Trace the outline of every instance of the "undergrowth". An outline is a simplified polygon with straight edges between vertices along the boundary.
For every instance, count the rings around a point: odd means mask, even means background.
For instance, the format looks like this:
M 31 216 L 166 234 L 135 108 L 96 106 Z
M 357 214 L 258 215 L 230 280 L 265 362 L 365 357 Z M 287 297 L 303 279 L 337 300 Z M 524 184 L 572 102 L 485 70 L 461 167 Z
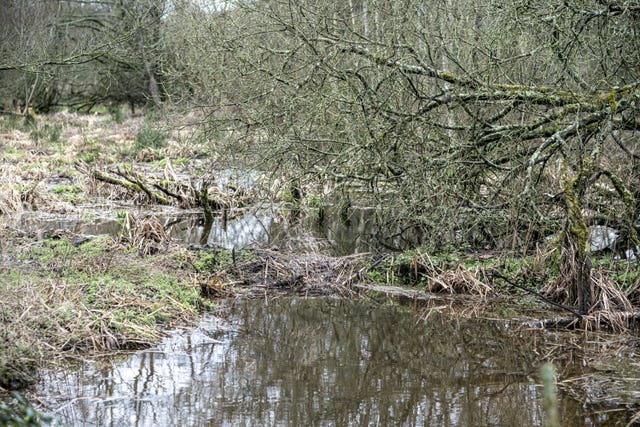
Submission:
M 431 253 L 425 248 L 418 248 L 373 260 L 366 269 L 366 279 L 378 284 L 417 287 L 434 292 L 485 294 L 489 292 L 514 297 L 529 305 L 533 300 L 533 293 L 548 296 L 560 303 L 563 295 L 547 295 L 552 285 L 560 280 L 560 269 L 554 252 L 547 249 L 525 256 L 517 257 L 491 253 L 481 254 L 452 250 L 448 251 Z M 640 299 L 640 264 L 636 261 L 619 260 L 611 253 L 593 257 L 592 275 L 596 289 L 593 310 L 610 309 L 631 310 L 630 303 L 637 305 Z

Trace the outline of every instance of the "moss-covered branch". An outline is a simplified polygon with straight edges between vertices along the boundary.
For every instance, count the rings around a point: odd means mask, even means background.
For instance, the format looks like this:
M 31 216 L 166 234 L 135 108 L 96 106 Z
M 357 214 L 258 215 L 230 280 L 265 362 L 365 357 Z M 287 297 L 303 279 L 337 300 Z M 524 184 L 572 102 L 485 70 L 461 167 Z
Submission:
M 146 194 L 151 200 L 160 204 L 168 205 L 171 204 L 170 200 L 166 198 L 163 194 L 151 189 L 138 178 L 132 179 L 122 179 L 108 175 L 96 170 L 93 173 L 93 177 L 100 181 L 115 185 L 121 186 L 129 190 Z

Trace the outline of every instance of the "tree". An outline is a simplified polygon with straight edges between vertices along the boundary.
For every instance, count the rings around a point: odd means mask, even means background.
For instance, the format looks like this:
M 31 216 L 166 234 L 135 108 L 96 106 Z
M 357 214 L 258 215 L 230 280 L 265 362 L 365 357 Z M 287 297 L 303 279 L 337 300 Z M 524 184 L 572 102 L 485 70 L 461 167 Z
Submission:
M 270 0 L 233 3 L 234 9 L 225 16 L 227 31 L 212 33 L 211 44 L 233 54 L 217 89 L 226 102 L 212 116 L 211 125 L 222 128 L 241 121 L 249 132 L 247 148 L 258 155 L 260 162 L 311 187 L 327 186 L 339 193 L 367 192 L 390 222 L 402 224 L 390 243 L 419 230 L 424 243 L 436 247 L 445 244 L 524 250 L 548 234 L 561 230 L 565 253 L 562 267 L 570 279 L 565 288 L 567 300 L 587 311 L 591 303 L 588 225 L 607 224 L 623 230 L 628 248 L 638 246 L 639 195 L 637 139 L 640 56 L 638 42 L 640 7 L 631 1 L 547 2 L 533 4 L 519 0 L 464 5 L 442 0 L 426 4 L 413 0 L 398 1 L 320 2 Z
M 161 77 L 162 45 L 162 22 L 166 4 L 157 0 L 134 1 L 120 0 L 94 2 L 74 1 L 45 1 L 14 0 L 5 2 L 0 19 L 3 23 L 0 47 L 0 98 L 6 100 L 19 99 L 25 110 L 30 105 L 43 112 L 57 104 L 88 108 L 98 103 L 115 102 L 145 103 L 150 99 L 157 107 L 163 95 Z

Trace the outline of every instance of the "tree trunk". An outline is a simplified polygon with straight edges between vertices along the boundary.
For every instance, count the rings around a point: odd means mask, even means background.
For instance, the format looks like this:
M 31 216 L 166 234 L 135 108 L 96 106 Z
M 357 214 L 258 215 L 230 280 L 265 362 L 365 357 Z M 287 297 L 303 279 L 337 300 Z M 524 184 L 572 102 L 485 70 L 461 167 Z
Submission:
M 574 184 L 581 181 L 583 173 L 579 173 L 575 179 L 565 181 L 565 196 L 567 212 L 567 220 L 565 234 L 566 255 L 563 261 L 563 267 L 561 273 L 569 275 L 568 280 L 570 286 L 568 290 L 570 301 L 576 301 L 579 313 L 587 315 L 593 303 L 593 296 L 591 272 L 592 263 L 590 258 L 589 231 L 583 216 L 579 199 L 574 189 Z

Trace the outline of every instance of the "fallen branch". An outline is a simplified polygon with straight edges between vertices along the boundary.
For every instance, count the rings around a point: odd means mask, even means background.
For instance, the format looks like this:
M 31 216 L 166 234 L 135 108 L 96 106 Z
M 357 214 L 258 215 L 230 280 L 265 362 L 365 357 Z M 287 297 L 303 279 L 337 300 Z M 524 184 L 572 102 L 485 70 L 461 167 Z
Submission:
M 582 314 L 578 313 L 578 312 L 571 308 L 553 301 L 539 293 L 522 285 L 516 283 L 511 280 L 500 273 L 494 270 L 487 272 L 487 275 L 501 279 L 506 283 L 510 285 L 526 292 L 553 306 L 560 308 L 573 314 L 579 319 L 582 318 Z
M 121 186 L 133 191 L 146 193 L 151 200 L 160 204 L 168 205 L 170 204 L 169 200 L 160 193 L 149 190 L 139 179 L 134 181 L 127 178 L 123 179 L 110 176 L 94 169 L 93 173 L 93 177 L 100 181 L 115 185 Z

